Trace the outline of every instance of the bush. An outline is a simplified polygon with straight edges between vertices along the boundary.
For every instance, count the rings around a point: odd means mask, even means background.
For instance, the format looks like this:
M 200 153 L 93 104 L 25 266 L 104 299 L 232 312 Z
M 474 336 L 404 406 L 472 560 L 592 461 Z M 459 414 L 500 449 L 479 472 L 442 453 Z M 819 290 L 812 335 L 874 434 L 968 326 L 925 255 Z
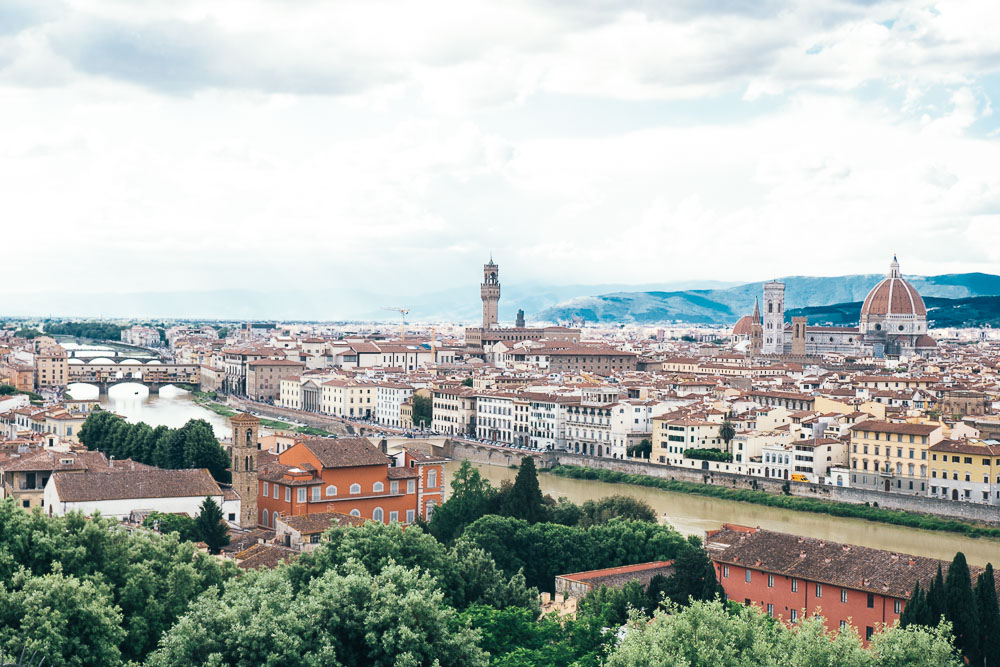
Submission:
M 684 457 L 694 459 L 722 462 L 732 462 L 733 458 L 731 453 L 725 452 L 717 448 L 710 448 L 708 449 L 688 449 L 684 451 Z

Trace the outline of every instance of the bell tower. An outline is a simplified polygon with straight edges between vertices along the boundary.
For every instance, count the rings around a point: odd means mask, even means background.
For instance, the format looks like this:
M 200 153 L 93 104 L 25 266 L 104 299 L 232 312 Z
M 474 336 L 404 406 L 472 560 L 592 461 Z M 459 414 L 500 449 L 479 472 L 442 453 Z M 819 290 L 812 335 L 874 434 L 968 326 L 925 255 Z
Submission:
M 763 338 L 763 355 L 779 355 L 784 353 L 784 296 L 785 284 L 776 281 L 772 281 L 764 284 Z
M 482 328 L 485 330 L 496 328 L 498 323 L 498 303 L 500 296 L 500 285 L 498 275 L 498 265 L 495 264 L 491 255 L 489 263 L 484 266 L 484 278 L 481 287 L 481 296 L 483 304 L 483 321 Z
M 232 489 L 241 497 L 239 522 L 241 528 L 249 529 L 257 526 L 257 500 L 258 496 L 257 461 L 259 452 L 258 438 L 260 419 L 247 413 L 238 413 L 230 418 L 233 443 L 231 453 Z

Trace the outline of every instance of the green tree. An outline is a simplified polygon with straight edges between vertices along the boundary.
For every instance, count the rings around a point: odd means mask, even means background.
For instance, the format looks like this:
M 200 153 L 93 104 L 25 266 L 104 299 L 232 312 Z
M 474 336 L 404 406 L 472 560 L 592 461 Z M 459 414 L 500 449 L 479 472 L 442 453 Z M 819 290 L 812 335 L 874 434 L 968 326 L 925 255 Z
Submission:
M 473 380 L 470 376 L 470 378 L 465 378 L 462 382 L 462 386 L 468 387 L 472 387 L 473 385 Z
M 920 587 L 919 581 L 915 584 L 914 589 L 901 614 L 899 620 L 900 626 L 905 628 L 911 625 L 923 625 L 928 626 L 933 625 L 925 593 Z
M 509 494 L 503 500 L 502 514 L 516 518 L 523 519 L 531 523 L 535 523 L 544 519 L 544 511 L 541 490 L 538 482 L 534 459 L 530 456 L 524 456 L 521 460 L 519 470 Z
M 165 534 L 173 532 L 178 534 L 179 539 L 186 541 L 197 541 L 201 539 L 198 534 L 196 526 L 196 520 L 185 515 L 162 513 L 154 511 L 145 517 L 142 526 Z
M 646 501 L 629 496 L 621 495 L 615 495 L 593 500 L 588 500 L 583 503 L 580 525 L 585 527 L 597 524 L 602 524 L 619 517 L 627 520 L 656 522 L 657 518 L 655 511 Z
M 1000 610 L 996 593 L 994 572 L 992 564 L 987 564 L 986 568 L 978 577 L 975 592 L 979 625 L 979 654 L 982 658 L 984 667 L 995 667 L 1000 666 Z
M 681 550 L 674 560 L 674 573 L 666 581 L 663 592 L 674 603 L 685 607 L 691 599 L 697 601 L 707 601 L 725 595 L 722 587 L 718 584 L 714 567 L 697 538 L 692 536 L 687 547 Z
M 121 662 L 119 646 L 126 636 L 120 611 L 115 607 L 107 586 L 63 574 L 60 564 L 56 563 L 51 574 L 32 576 L 24 571 L 14 578 L 10 590 L 0 585 L 0 648 L 14 654 L 23 646 L 46 657 L 46 665 L 113 665 Z
M 933 627 L 911 626 L 903 629 L 896 625 L 874 635 L 869 646 L 872 657 L 871 664 L 875 667 L 895 667 L 902 665 L 921 667 L 932 667 L 937 665 L 959 667 L 964 664 L 954 647 L 950 623 L 943 621 Z
M 652 443 L 650 439 L 644 438 L 636 445 L 632 446 L 627 449 L 627 455 L 631 457 L 639 457 L 648 459 L 650 456 L 652 447 Z
M 463 531 L 465 527 L 487 513 L 497 493 L 490 483 L 481 476 L 478 470 L 467 461 L 463 461 L 453 476 L 448 500 L 435 510 L 429 524 L 429 532 L 440 541 L 447 543 L 452 541 Z
M 932 625 L 936 625 L 940 622 L 941 618 L 947 614 L 947 605 L 944 580 L 941 563 L 939 561 L 936 575 L 932 580 L 927 592 L 926 601 L 927 610 L 926 617 L 930 617 Z
M 669 578 L 662 574 L 657 574 L 652 577 L 646 589 L 646 593 L 647 601 L 646 606 L 651 616 L 664 602 L 669 601 L 668 593 L 669 587 Z
M 979 652 L 979 624 L 976 600 L 972 590 L 970 573 L 964 554 L 958 551 L 950 565 L 945 582 L 946 619 L 952 624 L 956 647 L 968 658 L 971 664 L 976 665 L 982 661 Z
M 414 428 L 425 428 L 430 429 L 432 424 L 432 399 L 415 393 L 412 396 L 412 418 Z
M 730 443 L 736 434 L 734 427 L 727 416 L 720 427 L 719 436 L 725 443 L 728 450 Z
M 195 521 L 195 533 L 208 547 L 211 554 L 218 554 L 222 547 L 229 544 L 230 538 L 227 527 L 223 520 L 221 508 L 210 496 L 206 496 L 200 507 L 200 511 Z

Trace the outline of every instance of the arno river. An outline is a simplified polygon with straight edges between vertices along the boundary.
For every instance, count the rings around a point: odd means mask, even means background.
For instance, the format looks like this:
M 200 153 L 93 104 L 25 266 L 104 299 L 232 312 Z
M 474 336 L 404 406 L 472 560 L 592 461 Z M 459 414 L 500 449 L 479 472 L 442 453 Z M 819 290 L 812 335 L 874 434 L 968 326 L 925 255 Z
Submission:
M 969 562 L 976 565 L 1000 564 L 1000 541 L 976 539 L 950 533 L 926 531 L 859 520 L 793 511 L 701 496 L 675 493 L 649 488 L 559 477 L 540 473 L 539 480 L 542 492 L 555 498 L 564 497 L 580 505 L 590 499 L 619 494 L 642 499 L 652 506 L 662 522 L 667 522 L 684 534 L 693 534 L 703 538 L 705 530 L 717 528 L 724 522 L 763 528 L 844 543 L 856 544 L 903 553 L 951 560 L 957 551 L 964 552 Z M 517 470 L 503 467 L 475 464 L 480 473 L 495 486 L 516 476 Z M 451 461 L 446 467 L 449 480 L 459 463 Z
M 905 553 L 950 560 L 957 551 L 963 551 L 971 564 L 985 565 L 988 561 L 1000 565 L 1000 542 L 966 537 L 949 533 L 926 531 L 864 521 L 787 510 L 700 496 L 667 492 L 656 489 L 565 478 L 540 473 L 539 478 L 542 492 L 556 498 L 565 497 L 576 503 L 611 495 L 622 494 L 645 500 L 653 507 L 662 522 L 669 523 L 682 533 L 703 536 L 705 530 L 718 528 L 723 522 L 754 526 L 834 541 L 861 545 Z M 173 387 L 164 387 L 159 394 L 149 394 L 143 385 L 123 384 L 111 388 L 109 395 L 101 398 L 102 406 L 124 416 L 131 422 L 144 421 L 152 426 L 161 425 L 179 427 L 192 418 L 203 418 L 212 425 L 217 437 L 228 438 L 231 433 L 226 419 L 196 404 L 187 392 Z M 483 476 L 496 487 L 505 479 L 513 479 L 517 471 L 509 468 L 475 464 Z M 91 398 L 97 396 L 97 387 L 71 384 L 70 391 L 77 398 Z M 449 480 L 459 463 L 451 461 L 446 467 Z

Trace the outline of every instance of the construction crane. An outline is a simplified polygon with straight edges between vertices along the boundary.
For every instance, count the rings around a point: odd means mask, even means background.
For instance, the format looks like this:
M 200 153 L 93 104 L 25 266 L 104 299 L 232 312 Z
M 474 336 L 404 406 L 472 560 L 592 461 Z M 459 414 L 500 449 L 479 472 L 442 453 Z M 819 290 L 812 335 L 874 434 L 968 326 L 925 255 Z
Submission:
M 409 309 L 401 307 L 383 307 L 382 310 L 397 312 L 401 315 L 401 321 L 400 338 L 401 342 L 405 342 L 405 318 L 409 311 Z

